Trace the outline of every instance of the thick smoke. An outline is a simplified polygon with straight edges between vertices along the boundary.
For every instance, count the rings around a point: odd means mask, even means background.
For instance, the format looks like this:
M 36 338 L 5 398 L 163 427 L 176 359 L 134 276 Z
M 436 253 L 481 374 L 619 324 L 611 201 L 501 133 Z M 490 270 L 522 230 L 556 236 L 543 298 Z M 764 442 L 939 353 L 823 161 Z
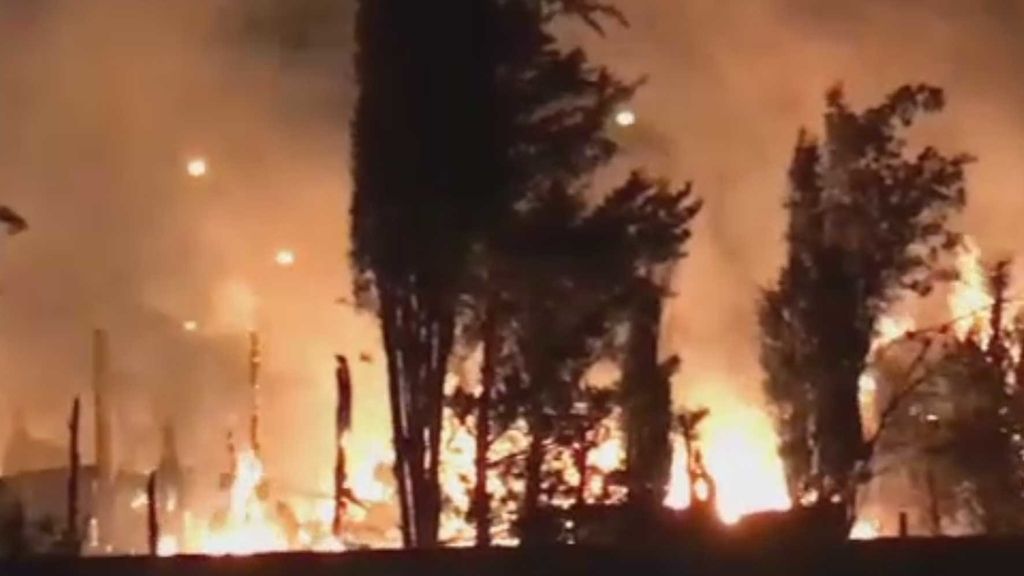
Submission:
M 226 433 L 233 427 L 237 438 L 247 438 L 247 329 L 258 329 L 263 339 L 264 444 L 271 474 L 307 489 L 330 487 L 334 352 L 357 355 L 376 348 L 372 319 L 359 319 L 337 299 L 348 294 L 346 210 L 348 197 L 347 126 L 351 94 L 349 3 L 323 2 L 0 0 L 0 186 L 4 201 L 28 217 L 32 231 L 3 243 L 0 307 L 0 371 L 3 375 L 2 415 L 24 412 L 32 434 L 65 443 L 65 420 L 74 394 L 89 394 L 90 333 L 95 326 L 109 329 L 112 346 L 119 464 L 143 470 L 155 462 L 161 423 L 177 422 L 183 460 L 212 473 L 227 470 Z M 387 415 L 376 366 L 353 361 L 357 387 L 357 444 L 387 444 L 379 424 Z M 193 155 L 208 158 L 210 174 L 204 179 L 190 179 L 184 167 Z M 274 265 L 276 250 L 294 249 L 298 262 L 289 270 Z M 181 329 L 188 319 L 200 324 L 195 334 Z M 91 447 L 91 429 L 82 444 Z
M 640 125 L 629 149 L 637 164 L 646 164 L 678 181 L 692 179 L 707 202 L 689 257 L 677 271 L 677 294 L 666 331 L 667 351 L 684 355 L 684 367 L 676 389 L 679 401 L 724 405 L 737 400 L 759 403 L 760 370 L 757 364 L 756 306 L 759 289 L 774 281 L 784 251 L 782 202 L 789 158 L 800 127 L 820 132 L 825 90 L 840 82 L 856 106 L 874 105 L 888 92 L 906 82 L 929 82 L 948 89 L 948 110 L 921 125 L 915 136 L 948 152 L 968 151 L 980 159 L 970 170 L 970 207 L 962 223 L 991 257 L 1005 256 L 1023 243 L 1016 216 L 1022 209 L 1024 169 L 1019 161 L 1024 121 L 1019 111 L 1024 85 L 1019 56 L 1024 47 L 1020 34 L 1024 2 L 1005 0 L 966 3 L 949 0 L 815 2 L 811 0 L 691 1 L 634 0 L 620 3 L 632 26 L 591 44 L 593 51 L 627 75 L 650 77 L 636 104 Z
M 264 335 L 264 440 L 270 474 L 309 491 L 330 485 L 333 353 L 372 352 L 371 362 L 355 362 L 356 443 L 365 452 L 386 445 L 388 433 L 382 362 L 373 321 L 336 302 L 351 291 L 347 262 L 348 116 L 355 89 L 351 72 L 351 0 L 161 0 L 0 0 L 0 201 L 16 207 L 31 221 L 31 232 L 4 243 L 0 268 L 0 414 L 26 413 L 32 433 L 61 441 L 72 396 L 88 393 L 89 331 L 99 326 L 110 330 L 116 370 L 118 457 L 124 467 L 145 468 L 154 462 L 160 423 L 177 422 L 184 461 L 215 472 L 226 467 L 224 437 L 230 426 L 242 437 L 246 406 L 246 330 L 256 328 Z M 854 103 L 871 104 L 900 83 L 925 80 L 948 88 L 951 106 L 921 132 L 950 151 L 968 150 L 981 158 L 971 173 L 971 206 L 964 223 L 985 248 L 1003 254 L 1019 246 L 1024 166 L 1019 161 L 1024 123 L 1018 112 L 1024 92 L 1020 1 L 760 0 L 621 0 L 632 26 L 600 38 L 585 30 L 571 32 L 627 77 L 650 77 L 635 106 L 641 122 L 621 135 L 631 163 L 680 181 L 693 179 L 707 203 L 688 258 L 679 268 L 666 336 L 666 350 L 685 357 L 676 392 L 680 401 L 725 406 L 731 401 L 760 404 L 754 314 L 758 289 L 773 280 L 782 254 L 782 200 L 787 163 L 799 126 L 818 127 L 825 89 L 843 80 Z M 183 168 L 189 157 L 208 157 L 210 172 L 206 179 L 190 179 Z M 280 248 L 294 249 L 299 260 L 291 270 L 274 266 L 273 255 Z M 200 322 L 197 334 L 181 330 L 185 319 Z

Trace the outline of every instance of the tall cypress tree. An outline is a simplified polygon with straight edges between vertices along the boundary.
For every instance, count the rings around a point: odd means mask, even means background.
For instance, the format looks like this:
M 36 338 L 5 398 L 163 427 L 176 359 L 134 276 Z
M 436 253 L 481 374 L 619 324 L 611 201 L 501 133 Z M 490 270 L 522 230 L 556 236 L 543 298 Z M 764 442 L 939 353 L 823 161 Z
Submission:
M 777 285 L 766 292 L 760 313 L 763 333 L 762 362 L 767 373 L 766 391 L 777 404 L 783 448 L 794 496 L 809 487 L 825 493 L 847 496 L 858 464 L 866 457 L 858 400 L 858 380 L 864 368 L 876 320 L 904 289 L 924 293 L 931 289 L 938 259 L 958 241 L 948 225 L 949 219 L 965 205 L 964 168 L 970 159 L 964 155 L 946 156 L 930 146 L 910 155 L 902 132 L 921 115 L 943 109 L 943 91 L 929 86 L 905 86 L 890 94 L 881 105 L 859 112 L 850 109 L 839 88 L 828 93 L 824 140 L 818 141 L 801 133 L 790 172 L 790 191 L 785 205 L 789 213 L 788 256 Z

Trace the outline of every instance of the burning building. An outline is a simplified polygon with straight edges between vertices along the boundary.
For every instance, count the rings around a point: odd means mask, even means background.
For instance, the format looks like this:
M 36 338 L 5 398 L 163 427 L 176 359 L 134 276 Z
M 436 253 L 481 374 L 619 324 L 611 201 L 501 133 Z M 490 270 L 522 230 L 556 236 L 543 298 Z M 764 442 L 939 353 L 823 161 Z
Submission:
M 14 504 L 6 511 L 23 515 L 28 545 L 41 549 L 51 549 L 70 525 L 68 516 L 69 482 L 77 474 L 78 518 L 73 520 L 76 533 L 82 538 L 81 549 L 87 554 L 140 553 L 146 550 L 146 508 L 144 499 L 147 477 L 145 473 L 120 469 L 113 460 L 113 434 L 111 424 L 109 380 L 109 347 L 107 334 L 100 329 L 93 334 L 92 377 L 92 393 L 94 404 L 95 462 L 73 471 L 67 460 L 67 449 L 32 437 L 22 416 L 18 418 L 4 457 L 3 490 Z M 168 430 L 165 435 L 160 462 L 157 472 L 162 490 L 160 508 L 172 513 L 181 506 L 188 475 L 178 459 L 172 431 Z M 171 521 L 168 528 L 173 529 L 181 524 Z

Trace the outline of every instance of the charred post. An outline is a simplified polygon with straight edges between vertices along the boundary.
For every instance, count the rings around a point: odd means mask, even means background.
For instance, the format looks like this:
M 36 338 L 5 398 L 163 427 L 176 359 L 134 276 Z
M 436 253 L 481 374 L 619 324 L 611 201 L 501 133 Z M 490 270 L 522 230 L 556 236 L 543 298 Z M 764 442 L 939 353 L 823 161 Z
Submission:
M 159 532 L 160 533 L 158 511 L 157 484 L 157 473 L 154 471 L 149 474 L 146 487 L 147 501 L 147 538 L 149 554 L 152 556 L 158 555 Z
M 65 532 L 65 544 L 73 550 L 77 550 L 81 540 L 79 532 L 79 480 L 81 460 L 79 446 L 80 412 L 80 399 L 76 397 L 73 404 L 69 425 L 70 438 L 69 449 L 69 472 L 67 490 L 67 522 Z
M 336 355 L 338 365 L 336 371 L 337 397 L 335 438 L 336 444 L 336 457 L 334 479 L 334 514 L 332 531 L 336 538 L 340 538 L 342 534 L 343 522 L 348 491 L 347 486 L 347 478 L 346 457 L 344 439 L 351 427 L 352 395 L 351 375 L 346 357 L 342 355 Z

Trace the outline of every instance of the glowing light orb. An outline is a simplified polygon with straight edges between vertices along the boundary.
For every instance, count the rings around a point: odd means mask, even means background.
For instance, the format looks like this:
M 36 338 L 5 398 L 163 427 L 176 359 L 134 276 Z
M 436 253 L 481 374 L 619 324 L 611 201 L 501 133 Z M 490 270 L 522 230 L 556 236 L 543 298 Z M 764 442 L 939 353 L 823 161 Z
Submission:
M 631 110 L 622 110 L 615 115 L 615 123 L 622 127 L 630 127 L 636 124 L 637 118 L 636 114 Z
M 296 261 L 296 256 L 294 252 L 290 250 L 283 249 L 278 251 L 275 255 L 275 262 L 278 266 L 285 267 L 290 267 L 294 265 Z
M 187 320 L 182 323 L 182 329 L 187 332 L 194 332 L 198 331 L 199 327 L 199 323 L 194 320 Z
M 208 172 L 208 168 L 207 161 L 203 158 L 194 158 L 189 160 L 186 166 L 187 173 L 194 178 L 200 178 L 206 176 Z

